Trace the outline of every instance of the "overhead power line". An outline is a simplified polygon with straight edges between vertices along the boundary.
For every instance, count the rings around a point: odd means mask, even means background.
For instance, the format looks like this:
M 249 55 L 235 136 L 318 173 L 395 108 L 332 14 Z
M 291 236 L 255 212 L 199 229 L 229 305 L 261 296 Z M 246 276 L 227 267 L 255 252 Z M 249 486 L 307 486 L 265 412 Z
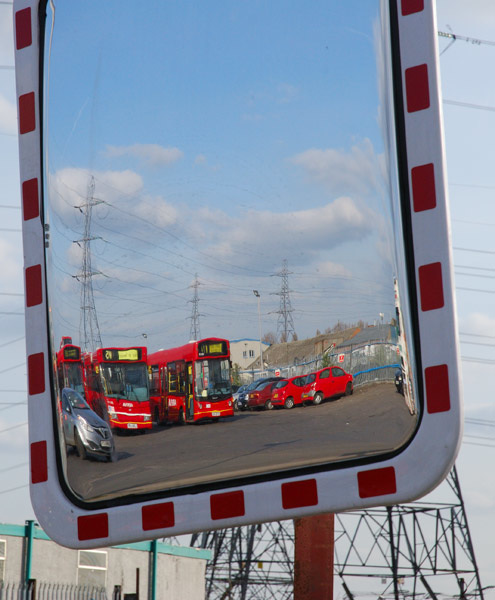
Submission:
M 486 105 L 482 105 L 471 103 L 444 99 L 442 103 L 466 108 L 470 108 L 495 112 L 495 106 Z
M 458 40 L 471 43 L 475 45 L 486 45 L 495 46 L 495 41 L 488 40 L 484 40 L 476 38 L 465 36 L 459 35 L 452 32 L 448 32 L 438 31 L 438 36 L 446 38 L 452 40 L 453 43 Z

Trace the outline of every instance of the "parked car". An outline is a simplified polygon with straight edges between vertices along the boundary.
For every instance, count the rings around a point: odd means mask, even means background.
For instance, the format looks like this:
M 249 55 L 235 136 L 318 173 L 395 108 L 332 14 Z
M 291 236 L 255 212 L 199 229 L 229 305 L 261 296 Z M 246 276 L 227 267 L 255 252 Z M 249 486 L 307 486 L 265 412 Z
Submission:
M 244 392 L 240 393 L 237 400 L 238 410 L 245 411 L 248 407 L 248 394 L 252 391 L 256 389 L 260 385 L 268 381 L 277 381 L 281 379 L 280 377 L 265 377 L 267 378 L 262 378 L 252 382 L 253 383 L 249 384 Z
M 82 460 L 90 456 L 99 456 L 105 458 L 109 461 L 115 460 L 116 456 L 114 441 L 110 425 L 92 410 L 81 395 L 72 388 L 64 388 L 61 393 L 61 408 L 62 428 L 67 448 L 74 447 Z
M 307 378 L 307 375 L 298 376 L 278 381 L 275 385 L 272 392 L 272 403 L 274 407 L 284 406 L 285 408 L 290 409 L 299 404 L 303 403 L 302 395 Z
M 239 396 L 245 392 L 248 386 L 249 385 L 243 385 L 239 387 L 238 388 L 232 395 L 234 404 L 234 410 L 238 410 L 238 404 Z
M 314 373 L 314 377 L 309 375 L 302 394 L 302 401 L 311 401 L 315 404 L 320 404 L 324 399 L 338 396 L 349 395 L 353 394 L 353 375 L 344 371 L 341 367 L 331 366 L 320 370 Z
M 270 411 L 273 407 L 271 399 L 273 387 L 278 383 L 278 380 L 268 380 L 261 383 L 254 389 L 248 393 L 248 399 L 247 401 L 249 409 L 257 408 L 259 409 L 263 408 Z

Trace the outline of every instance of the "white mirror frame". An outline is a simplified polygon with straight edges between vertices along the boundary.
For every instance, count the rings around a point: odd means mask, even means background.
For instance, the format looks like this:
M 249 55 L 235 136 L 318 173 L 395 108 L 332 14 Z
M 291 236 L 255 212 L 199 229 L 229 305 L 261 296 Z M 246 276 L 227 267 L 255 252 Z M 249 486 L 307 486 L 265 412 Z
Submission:
M 332 469 L 301 477 L 271 480 L 240 486 L 219 483 L 215 491 L 193 494 L 158 494 L 144 502 L 125 497 L 122 503 L 91 509 L 79 507 L 69 499 L 65 482 L 61 481 L 54 427 L 54 405 L 50 382 L 53 378 L 48 337 L 48 313 L 45 284 L 45 234 L 41 206 L 42 170 L 40 119 L 40 37 L 37 0 L 14 0 L 14 17 L 23 229 L 28 380 L 29 437 L 31 461 L 31 500 L 40 524 L 52 539 L 65 546 L 88 548 L 218 528 L 382 505 L 391 505 L 415 499 L 433 489 L 449 472 L 459 448 L 462 430 L 458 346 L 456 324 L 440 98 L 439 94 L 437 32 L 433 0 L 392 0 L 391 7 L 397 14 L 403 96 L 403 115 L 407 156 L 401 157 L 407 164 L 412 242 L 418 302 L 419 362 L 422 366 L 424 401 L 419 427 L 411 441 L 392 458 L 376 457 L 359 466 L 334 465 Z

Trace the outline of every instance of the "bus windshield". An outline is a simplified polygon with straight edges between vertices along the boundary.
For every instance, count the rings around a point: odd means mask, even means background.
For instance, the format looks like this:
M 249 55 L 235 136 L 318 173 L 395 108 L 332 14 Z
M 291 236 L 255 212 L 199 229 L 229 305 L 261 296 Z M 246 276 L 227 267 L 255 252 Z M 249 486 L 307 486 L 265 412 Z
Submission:
M 144 402 L 149 400 L 148 387 L 147 368 L 144 363 L 107 363 L 100 365 L 102 379 L 106 395 L 112 398 L 129 400 L 130 401 Z
M 205 360 L 196 361 L 195 366 L 195 387 L 196 397 L 199 399 L 203 398 L 213 402 L 227 399 L 232 396 L 230 369 L 230 363 L 228 359 L 207 359 Z
M 73 389 L 79 393 L 84 395 L 84 389 L 82 371 L 82 365 L 79 363 L 65 363 L 64 367 L 65 373 L 64 372 L 65 378 L 69 387 Z

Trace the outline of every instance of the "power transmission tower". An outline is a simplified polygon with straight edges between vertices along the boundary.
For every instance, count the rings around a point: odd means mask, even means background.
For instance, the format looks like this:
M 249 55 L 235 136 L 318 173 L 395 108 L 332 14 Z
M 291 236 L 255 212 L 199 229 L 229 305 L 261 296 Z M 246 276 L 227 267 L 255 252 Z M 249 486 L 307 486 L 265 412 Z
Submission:
M 93 287 L 93 276 L 103 274 L 98 271 L 93 271 L 91 261 L 91 241 L 99 238 L 91 237 L 91 230 L 92 208 L 96 205 L 100 204 L 104 201 L 94 199 L 95 182 L 93 175 L 88 185 L 86 202 L 82 205 L 77 207 L 84 216 L 84 238 L 75 241 L 83 250 L 81 273 L 73 277 L 81 282 L 80 311 L 80 317 L 79 334 L 80 344 L 84 351 L 93 351 L 102 346 L 101 336 L 98 321 L 94 300 Z
M 192 309 L 190 318 L 191 322 L 190 329 L 190 340 L 199 340 L 201 336 L 200 331 L 200 326 L 199 317 L 201 316 L 199 312 L 199 296 L 198 291 L 200 283 L 198 279 L 198 275 L 196 273 L 194 282 L 191 287 L 195 290 L 194 291 L 193 299 L 188 302 L 192 302 Z
M 274 275 L 281 278 L 281 291 L 274 294 L 280 296 L 280 301 L 279 310 L 275 312 L 279 315 L 277 325 L 277 333 L 280 337 L 278 338 L 283 342 L 288 342 L 290 334 L 295 335 L 295 330 L 292 315 L 293 309 L 291 304 L 288 277 L 292 273 L 288 271 L 288 264 L 287 259 L 283 259 L 282 270 Z
M 441 504 L 421 502 L 337 514 L 335 520 L 334 597 L 355 600 L 360 597 L 400 600 L 419 597 L 434 600 L 446 596 L 461 600 L 483 600 L 483 592 L 457 474 L 455 466 L 441 488 L 452 496 L 452 502 Z M 191 545 L 212 550 L 213 557 L 207 566 L 206 597 L 210 600 L 284 600 L 292 598 L 294 538 L 293 521 L 285 521 L 196 534 L 191 537 Z

